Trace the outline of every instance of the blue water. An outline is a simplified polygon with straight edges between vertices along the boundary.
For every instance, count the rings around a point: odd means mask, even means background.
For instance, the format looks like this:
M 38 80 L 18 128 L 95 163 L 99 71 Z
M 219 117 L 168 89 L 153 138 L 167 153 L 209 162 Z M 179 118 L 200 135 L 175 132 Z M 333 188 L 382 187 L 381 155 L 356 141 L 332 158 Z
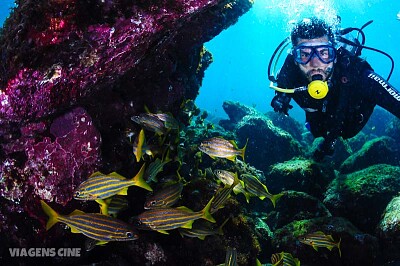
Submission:
M 196 102 L 199 107 L 207 111 L 213 116 L 227 118 L 222 108 L 223 102 L 227 100 L 238 101 L 244 104 L 255 107 L 262 112 L 271 111 L 270 102 L 274 93 L 268 86 L 267 68 L 270 57 L 278 44 L 289 35 L 291 21 L 307 16 L 314 15 L 330 19 L 339 14 L 342 18 L 342 27 L 360 27 L 369 20 L 375 20 L 372 24 L 366 27 L 364 31 L 366 35 L 366 45 L 383 50 L 391 55 L 397 64 L 391 77 L 390 82 L 395 88 L 400 89 L 400 39 L 400 22 L 397 18 L 397 14 L 400 10 L 400 1 L 388 0 L 371 0 L 367 1 L 359 0 L 346 1 L 304 0 L 256 0 L 251 10 L 241 17 L 237 23 L 221 33 L 205 45 L 208 50 L 212 52 L 214 61 L 206 71 L 202 86 Z M 363 49 L 363 55 L 374 68 L 376 72 L 386 77 L 390 70 L 390 61 L 380 54 Z M 4 21 L 14 4 L 14 0 L 3 0 L 0 9 L 0 26 Z M 295 108 L 289 114 L 303 123 L 304 117 L 303 111 L 294 104 Z
M 329 19 L 338 14 L 342 19 L 342 27 L 360 27 L 369 20 L 375 21 L 364 29 L 366 37 L 366 45 L 383 50 L 391 55 L 394 59 L 396 64 L 390 82 L 395 88 L 400 89 L 400 20 L 397 20 L 397 14 L 400 9 L 400 1 L 386 0 L 375 0 L 365 1 L 361 0 L 343 1 L 299 0 L 255 0 L 255 4 L 250 11 L 241 17 L 237 23 L 221 33 L 204 46 L 213 54 L 214 61 L 206 71 L 202 86 L 196 102 L 199 107 L 206 110 L 214 116 L 227 117 L 222 108 L 222 103 L 226 100 L 238 101 L 249 106 L 254 106 L 261 112 L 271 111 L 270 103 L 274 93 L 268 86 L 269 82 L 267 74 L 268 62 L 277 45 L 289 34 L 289 22 L 306 16 L 315 15 Z M 384 56 L 375 52 L 371 52 L 364 49 L 362 54 L 373 67 L 376 72 L 386 78 L 390 70 L 390 61 Z M 289 114 L 300 121 L 304 122 L 304 112 L 296 106 Z

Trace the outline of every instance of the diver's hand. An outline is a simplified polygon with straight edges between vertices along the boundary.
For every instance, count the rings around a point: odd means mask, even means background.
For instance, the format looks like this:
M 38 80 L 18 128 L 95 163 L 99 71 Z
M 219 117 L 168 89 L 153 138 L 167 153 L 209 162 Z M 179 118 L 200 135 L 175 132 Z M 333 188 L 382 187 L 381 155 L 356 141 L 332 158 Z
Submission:
M 274 96 L 271 102 L 271 106 L 272 106 L 275 112 L 279 112 L 284 114 L 288 116 L 288 110 L 293 108 L 293 106 L 289 104 L 291 98 L 286 96 L 283 94 Z
M 336 142 L 336 139 L 330 140 L 324 139 L 324 140 L 315 151 L 313 155 L 313 159 L 317 162 L 321 162 L 324 158 L 325 156 L 329 156 L 333 155 L 334 151 L 334 147 Z

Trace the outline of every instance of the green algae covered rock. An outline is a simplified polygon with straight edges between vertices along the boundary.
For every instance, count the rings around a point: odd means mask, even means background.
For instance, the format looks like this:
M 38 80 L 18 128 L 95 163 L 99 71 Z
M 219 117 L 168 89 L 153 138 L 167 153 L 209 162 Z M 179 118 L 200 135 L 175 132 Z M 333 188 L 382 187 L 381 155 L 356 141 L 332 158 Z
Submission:
M 268 188 L 272 191 L 292 190 L 301 191 L 318 198 L 322 199 L 325 191 L 328 185 L 335 177 L 334 170 L 327 165 L 317 164 L 314 161 L 300 158 L 294 158 L 285 162 L 273 165 L 267 175 L 268 184 Z
M 379 244 L 377 238 L 368 234 L 362 232 L 346 219 L 341 217 L 323 217 L 311 219 L 295 221 L 275 231 L 272 241 L 273 253 L 284 251 L 290 253 L 295 257 L 299 258 L 301 265 L 316 266 L 328 266 L 333 265 L 337 266 L 348 265 L 376 265 L 376 259 L 379 259 Z M 332 235 L 335 242 L 341 241 L 340 245 L 342 255 L 340 258 L 338 248 L 334 247 L 330 252 L 328 249 L 321 247 L 316 251 L 310 246 L 301 243 L 298 239 L 302 236 L 318 231 L 321 231 L 328 235 Z
M 265 172 L 268 171 L 270 165 L 279 162 L 284 161 L 303 154 L 303 149 L 300 143 L 287 132 L 274 125 L 272 121 L 261 115 L 259 116 L 247 115 L 239 122 L 236 128 L 236 133 L 241 143 L 245 142 L 248 138 L 248 143 L 246 151 L 246 160 L 251 161 L 253 166 Z
M 400 156 L 399 145 L 395 141 L 395 140 L 389 137 L 380 137 L 369 141 L 365 143 L 361 149 L 349 157 L 344 161 L 340 167 L 340 173 L 348 173 L 363 169 L 369 166 L 376 164 L 383 163 L 393 165 L 399 165 L 400 161 Z
M 350 174 L 344 175 L 340 175 L 330 184 L 325 196 L 324 202 L 333 215 L 338 216 L 343 216 L 347 218 L 359 228 L 368 232 L 373 232 L 379 221 L 382 213 L 391 199 L 400 191 L 400 167 L 383 164 L 378 164 Z
M 331 216 L 331 213 L 329 211 L 320 200 L 303 192 L 293 191 L 286 191 L 285 195 L 280 198 L 279 202 L 274 210 L 268 213 L 267 217 L 265 219 L 269 226 L 274 230 L 288 224 L 294 220 L 304 220 L 319 217 Z
M 398 196 L 393 198 L 387 206 L 384 212 L 377 228 L 377 234 L 381 241 L 382 245 L 382 249 L 385 254 L 385 257 L 389 258 L 392 260 L 400 260 L 400 196 Z

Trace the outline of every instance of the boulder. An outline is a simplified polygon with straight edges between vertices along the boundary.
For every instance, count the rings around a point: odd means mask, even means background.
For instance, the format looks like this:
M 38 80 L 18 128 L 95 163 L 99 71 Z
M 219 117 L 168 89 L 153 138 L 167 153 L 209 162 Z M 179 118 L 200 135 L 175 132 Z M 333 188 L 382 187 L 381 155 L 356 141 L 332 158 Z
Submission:
M 341 164 L 339 171 L 344 174 L 354 172 L 368 167 L 375 164 L 379 164 L 383 163 L 393 165 L 400 165 L 400 147 L 395 140 L 389 137 L 380 137 L 369 141 L 365 143 L 361 149 L 349 157 Z
M 355 225 L 362 230 L 369 233 L 373 233 L 380 220 L 381 215 L 390 201 L 400 190 L 400 167 L 383 164 L 377 164 L 356 172 L 348 174 L 341 174 L 331 182 L 325 195 L 324 203 L 334 216 L 342 216 L 347 218 Z

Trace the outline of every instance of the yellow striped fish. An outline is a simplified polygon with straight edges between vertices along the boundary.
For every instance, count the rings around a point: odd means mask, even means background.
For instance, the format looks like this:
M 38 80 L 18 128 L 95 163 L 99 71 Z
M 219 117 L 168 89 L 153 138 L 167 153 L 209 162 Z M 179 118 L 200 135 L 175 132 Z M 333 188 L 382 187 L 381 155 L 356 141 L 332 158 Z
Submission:
M 293 257 L 292 254 L 284 252 L 280 252 L 282 253 L 278 253 L 272 254 L 271 259 L 272 266 L 300 266 L 300 262 L 299 259 Z
M 151 209 L 142 213 L 136 217 L 135 222 L 136 227 L 140 229 L 147 230 L 153 230 L 157 231 L 161 233 L 168 234 L 167 230 L 170 230 L 182 227 L 183 228 L 191 228 L 194 221 L 201 218 L 209 221 L 215 224 L 215 220 L 209 212 L 210 208 L 213 198 L 212 198 L 205 207 L 201 211 L 195 212 L 183 206 L 176 208 L 163 208 Z
M 143 146 L 145 146 L 145 136 L 144 131 L 142 128 L 139 133 L 139 134 L 135 140 L 134 144 L 133 145 L 133 152 L 135 156 L 137 162 L 139 162 L 142 158 L 143 150 Z
M 158 158 L 156 158 L 156 160 L 150 163 L 148 168 L 147 169 L 144 174 L 144 179 L 148 181 L 158 182 L 157 176 L 161 171 L 162 173 L 164 165 L 170 162 L 172 160 L 168 158 L 162 160 Z
M 123 196 L 119 195 L 116 195 L 109 198 L 104 199 L 100 199 L 94 200 L 98 203 L 100 207 L 100 212 L 101 214 L 110 215 L 116 217 L 119 212 L 128 208 L 128 200 Z
M 164 113 L 159 113 L 155 114 L 152 115 L 154 115 L 159 119 L 164 122 L 164 126 L 168 129 L 173 129 L 175 130 L 179 129 L 179 124 L 178 122 L 172 115 Z
M 156 134 L 161 136 L 167 132 L 167 129 L 163 121 L 155 115 L 150 113 L 141 113 L 143 114 L 136 115 L 131 117 L 131 120 L 137 123 L 142 126 L 146 129 L 150 131 L 155 132 Z
M 81 233 L 90 238 L 99 241 L 95 244 L 104 244 L 110 241 L 129 241 L 137 239 L 138 235 L 135 229 L 129 224 L 106 215 L 94 213 L 85 213 L 79 210 L 74 211 L 68 215 L 60 215 L 42 200 L 41 201 L 42 210 L 48 215 L 49 219 L 46 225 L 46 230 L 49 230 L 52 226 L 58 222 L 64 223 L 70 227 L 72 233 Z
M 340 247 L 341 239 L 337 242 L 335 241 L 331 235 L 327 235 L 321 231 L 320 231 L 315 232 L 301 237 L 299 239 L 300 242 L 311 246 L 317 251 L 318 251 L 318 247 L 325 247 L 330 250 L 331 250 L 335 247 L 337 247 L 339 252 L 339 256 L 341 257 L 341 252 Z
M 231 193 L 236 185 L 239 183 L 239 180 L 236 173 L 234 175 L 234 181 L 232 185 L 225 185 L 225 187 L 217 191 L 217 192 L 211 205 L 210 213 L 212 214 L 214 213 L 221 208 L 223 208 L 223 206 L 229 197 L 230 197 Z
M 274 207 L 276 206 L 276 201 L 285 194 L 281 193 L 274 195 L 270 193 L 269 192 L 267 188 L 256 176 L 249 174 L 242 174 L 241 176 L 243 180 L 244 184 L 246 190 L 252 194 L 257 196 L 262 200 L 266 198 L 270 199 Z
M 152 196 L 148 197 L 144 205 L 145 210 L 146 209 L 153 209 L 157 208 L 170 207 L 172 206 L 180 199 L 183 188 L 183 184 L 179 182 L 177 183 L 171 184 L 163 188 L 152 195 Z
M 227 223 L 230 217 L 228 217 L 219 227 L 215 229 L 211 226 L 207 224 L 202 223 L 199 225 L 200 220 L 196 221 L 191 229 L 183 228 L 179 228 L 178 230 L 182 237 L 185 236 L 193 238 L 198 238 L 202 240 L 204 240 L 206 236 L 214 235 L 218 234 L 219 235 L 223 235 L 223 229 L 222 231 L 223 226 Z
M 137 175 L 131 179 L 127 179 L 120 175 L 114 172 L 110 174 L 106 175 L 102 174 L 101 172 L 97 172 L 92 175 L 85 181 L 80 184 L 74 194 L 74 198 L 78 200 L 97 200 L 101 205 L 101 200 L 108 198 L 115 195 L 127 195 L 127 191 L 130 186 L 138 186 L 150 191 L 152 191 L 151 187 L 143 180 L 143 174 L 145 169 L 145 165 L 143 165 Z
M 237 173 L 234 173 L 229 171 L 218 169 L 214 171 L 214 173 L 221 182 L 225 185 L 231 185 L 233 184 L 235 179 L 235 174 L 237 177 Z M 247 202 L 249 203 L 251 195 L 244 189 L 244 185 L 242 181 L 240 179 L 239 182 L 233 189 L 233 191 L 237 196 L 237 194 L 242 193 L 245 197 Z
M 235 161 L 236 157 L 240 156 L 244 159 L 245 152 L 247 144 L 241 149 L 238 149 L 237 144 L 232 140 L 229 141 L 224 139 L 220 137 L 214 137 L 207 140 L 204 140 L 199 146 L 199 150 L 207 154 L 212 158 L 215 159 L 216 157 L 221 158 L 226 158 L 232 161 Z
M 227 249 L 225 261 L 225 266 L 237 266 L 237 252 L 236 248 L 234 248 L 228 247 Z

